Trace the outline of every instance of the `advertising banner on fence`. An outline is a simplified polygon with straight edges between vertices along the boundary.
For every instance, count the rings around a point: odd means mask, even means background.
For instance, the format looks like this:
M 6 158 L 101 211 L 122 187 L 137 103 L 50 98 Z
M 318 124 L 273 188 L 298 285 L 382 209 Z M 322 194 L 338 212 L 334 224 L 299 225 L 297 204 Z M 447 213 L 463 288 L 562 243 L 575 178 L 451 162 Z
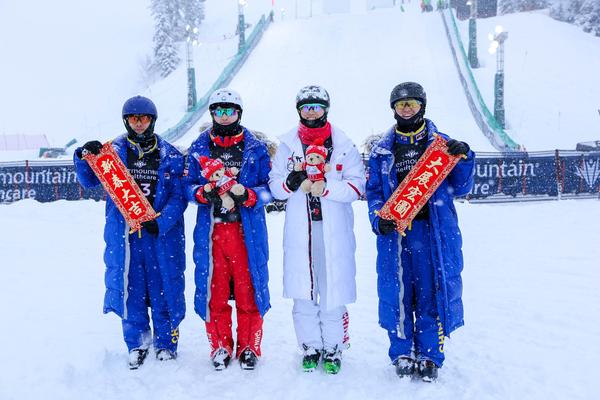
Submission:
M 67 161 L 62 163 L 42 163 L 25 161 L 16 163 L 0 163 L 0 203 L 8 203 L 29 198 L 42 202 L 54 201 L 63 199 L 68 200 L 91 199 L 100 200 L 105 198 L 104 190 L 100 187 L 92 190 L 84 190 L 78 183 L 73 164 Z
M 470 201 L 513 201 L 555 199 L 562 198 L 583 198 L 598 197 L 600 193 L 600 152 L 588 153 L 569 151 L 552 151 L 532 153 L 483 153 L 477 154 L 475 175 L 475 185 L 469 196 Z
M 473 202 L 496 202 L 578 198 L 600 198 L 600 152 L 554 151 L 531 153 L 477 153 L 475 171 L 474 188 L 467 198 Z M 85 199 L 104 200 L 106 195 L 101 185 L 91 190 L 84 190 L 78 183 L 74 168 L 71 161 L 30 161 L 6 163 L 0 163 L 0 205 L 28 198 L 42 202 Z

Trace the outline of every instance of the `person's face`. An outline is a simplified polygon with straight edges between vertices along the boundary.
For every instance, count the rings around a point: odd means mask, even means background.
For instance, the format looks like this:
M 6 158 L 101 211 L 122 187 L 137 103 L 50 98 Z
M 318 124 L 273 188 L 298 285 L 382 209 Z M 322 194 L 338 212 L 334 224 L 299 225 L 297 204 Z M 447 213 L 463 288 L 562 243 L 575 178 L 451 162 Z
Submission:
M 404 119 L 409 119 L 418 113 L 421 109 L 422 104 L 419 100 L 413 99 L 403 99 L 396 102 L 394 106 L 395 111 L 398 115 Z
M 231 108 L 227 107 L 217 107 L 212 111 L 213 117 L 216 123 L 226 126 L 236 122 L 239 118 L 239 114 L 237 109 L 232 107 Z
M 152 117 L 148 115 L 128 115 L 127 120 L 129 125 L 138 135 L 143 133 L 147 130 L 150 125 L 152 121 Z
M 321 118 L 325 114 L 325 110 L 323 106 L 319 104 L 305 104 L 299 108 L 300 114 L 301 117 L 306 120 L 315 120 Z

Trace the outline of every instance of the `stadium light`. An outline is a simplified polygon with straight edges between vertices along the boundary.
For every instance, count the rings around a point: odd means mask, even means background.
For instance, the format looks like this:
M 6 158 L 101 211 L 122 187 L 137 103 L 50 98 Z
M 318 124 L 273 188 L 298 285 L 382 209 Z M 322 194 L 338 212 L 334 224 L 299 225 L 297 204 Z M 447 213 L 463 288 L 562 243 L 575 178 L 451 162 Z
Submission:
M 490 46 L 488 50 L 491 54 L 496 54 L 497 65 L 494 88 L 494 116 L 501 127 L 505 127 L 504 89 L 504 43 L 508 36 L 508 32 L 504 30 L 502 26 L 498 25 L 495 29 L 495 32 L 488 35 L 490 42 Z
M 246 28 L 244 13 L 243 9 L 247 4 L 247 0 L 238 0 L 238 29 L 239 39 L 238 52 L 240 52 L 244 49 L 245 45 L 245 26 Z
M 195 71 L 193 59 L 193 48 L 200 44 L 197 38 L 198 28 L 186 24 L 186 32 L 187 36 L 186 40 L 187 54 L 187 76 L 188 90 L 187 107 L 187 111 L 190 111 L 196 106 L 197 100 L 196 88 Z
M 476 24 L 477 12 L 477 4 L 478 0 L 469 0 L 466 4 L 470 6 L 469 31 L 469 42 L 468 57 L 471 68 L 479 68 L 479 64 L 477 54 L 477 28 Z

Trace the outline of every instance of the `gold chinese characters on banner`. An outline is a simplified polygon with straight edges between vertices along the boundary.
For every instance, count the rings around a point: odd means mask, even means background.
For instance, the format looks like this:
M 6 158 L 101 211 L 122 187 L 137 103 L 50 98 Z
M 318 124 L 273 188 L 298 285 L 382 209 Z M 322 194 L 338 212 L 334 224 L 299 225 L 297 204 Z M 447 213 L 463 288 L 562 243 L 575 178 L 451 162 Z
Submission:
M 460 160 L 460 155 L 454 156 L 447 153 L 446 141 L 441 136 L 437 135 L 434 140 L 407 175 L 377 214 L 382 218 L 395 221 L 398 231 L 401 235 L 431 196 Z
M 118 208 L 132 232 L 140 230 L 143 222 L 155 219 L 158 215 L 154 210 L 117 154 L 109 141 L 103 145 L 100 153 L 98 155 L 88 154 L 82 158 L 86 160 L 108 194 Z

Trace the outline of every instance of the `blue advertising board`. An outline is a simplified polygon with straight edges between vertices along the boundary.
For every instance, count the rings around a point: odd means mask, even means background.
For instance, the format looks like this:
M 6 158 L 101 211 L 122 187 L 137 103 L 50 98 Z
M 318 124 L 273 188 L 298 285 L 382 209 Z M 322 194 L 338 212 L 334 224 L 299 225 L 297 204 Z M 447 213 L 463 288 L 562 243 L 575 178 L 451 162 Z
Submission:
M 587 198 L 600 198 L 600 152 L 558 151 L 548 151 L 531 153 L 522 152 L 508 153 L 477 153 L 473 190 L 466 198 L 472 202 L 499 202 Z M 0 163 L 0 204 L 5 204 L 29 198 L 42 202 L 61 200 L 80 200 L 85 199 L 104 200 L 106 195 L 101 185 L 91 190 L 84 189 L 79 185 L 72 161 L 24 161 L 22 162 Z

